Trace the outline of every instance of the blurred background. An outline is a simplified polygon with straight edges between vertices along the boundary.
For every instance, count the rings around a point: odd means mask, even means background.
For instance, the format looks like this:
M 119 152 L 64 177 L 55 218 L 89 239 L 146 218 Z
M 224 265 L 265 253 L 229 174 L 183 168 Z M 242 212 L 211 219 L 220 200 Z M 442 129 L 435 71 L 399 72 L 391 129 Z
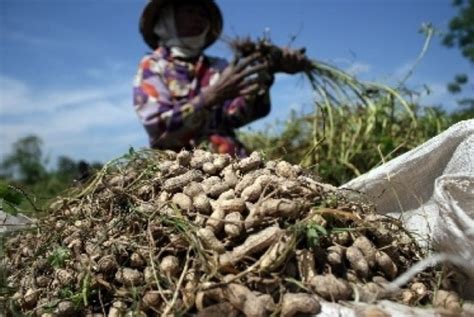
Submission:
M 316 140 L 339 142 L 324 134 L 317 136 L 306 128 L 307 120 L 317 115 L 311 86 L 305 76 L 278 76 L 272 91 L 273 110 L 269 116 L 243 129 L 242 137 L 252 149 L 266 150 L 271 157 L 282 158 L 322 169 L 323 176 L 333 183 L 341 183 L 390 158 L 421 143 L 460 119 L 472 117 L 473 86 L 468 76 L 473 70 L 473 21 L 474 1 L 419 0 L 217 0 L 225 20 L 224 37 L 206 53 L 231 59 L 232 54 L 227 41 L 238 36 L 269 37 L 275 45 L 307 48 L 307 56 L 337 67 L 360 79 L 391 85 L 405 95 L 416 115 L 416 125 L 405 117 L 395 118 L 392 104 L 389 127 L 380 125 L 376 140 L 360 139 L 351 142 L 371 144 L 369 148 L 340 149 L 329 162 L 322 162 L 323 143 L 318 155 L 312 153 Z M 124 154 L 132 147 L 138 149 L 147 146 L 147 137 L 132 107 L 132 81 L 140 59 L 149 51 L 138 31 L 138 21 L 146 0 L 0 0 L 0 139 L 1 177 L 7 181 L 43 187 L 46 178 L 53 194 L 77 176 L 79 163 L 100 167 L 102 163 Z M 362 123 L 370 116 L 380 117 L 387 113 L 384 102 L 377 112 L 356 112 Z M 357 117 L 353 109 L 346 109 L 338 114 L 342 126 L 349 126 L 348 118 Z M 462 30 L 471 30 L 470 37 L 462 36 Z M 370 152 L 370 160 L 358 154 Z M 335 120 L 333 130 L 341 131 Z M 309 152 L 312 160 L 304 161 Z M 359 166 L 358 161 L 371 162 Z

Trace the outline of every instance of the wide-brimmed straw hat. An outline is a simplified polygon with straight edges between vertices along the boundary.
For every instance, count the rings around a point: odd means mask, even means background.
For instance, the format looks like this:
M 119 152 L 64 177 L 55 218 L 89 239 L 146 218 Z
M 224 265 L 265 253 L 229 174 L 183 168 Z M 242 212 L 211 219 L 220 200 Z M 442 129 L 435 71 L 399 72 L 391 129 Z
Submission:
M 140 21 L 140 31 L 144 40 L 150 48 L 155 49 L 158 47 L 159 38 L 153 30 L 159 18 L 160 10 L 166 5 L 179 2 L 183 0 L 150 0 L 144 9 Z M 223 20 L 221 12 L 214 0 L 193 0 L 197 3 L 203 4 L 209 14 L 210 24 L 210 29 L 207 36 L 205 48 L 213 44 L 221 34 L 223 26 Z

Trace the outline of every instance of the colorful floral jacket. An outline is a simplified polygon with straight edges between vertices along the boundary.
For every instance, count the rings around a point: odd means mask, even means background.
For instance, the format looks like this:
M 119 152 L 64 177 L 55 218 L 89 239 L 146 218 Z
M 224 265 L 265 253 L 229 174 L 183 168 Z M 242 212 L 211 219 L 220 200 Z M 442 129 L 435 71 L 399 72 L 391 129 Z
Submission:
M 167 48 L 159 48 L 142 59 L 134 83 L 134 107 L 149 136 L 150 144 L 152 148 L 179 150 L 197 147 L 203 147 L 215 152 L 241 156 L 246 156 L 245 149 L 235 136 L 234 130 L 267 115 L 271 111 L 270 99 L 267 86 L 259 95 L 245 98 L 241 97 L 223 102 L 223 104 L 205 108 L 200 102 L 195 102 L 202 89 L 215 83 L 228 64 L 225 60 L 202 55 L 195 64 L 172 58 Z

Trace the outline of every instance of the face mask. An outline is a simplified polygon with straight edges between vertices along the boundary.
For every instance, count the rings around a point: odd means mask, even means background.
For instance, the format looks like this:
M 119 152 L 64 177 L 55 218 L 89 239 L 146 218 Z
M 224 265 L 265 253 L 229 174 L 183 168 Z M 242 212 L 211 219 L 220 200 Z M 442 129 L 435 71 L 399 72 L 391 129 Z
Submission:
M 162 46 L 170 48 L 172 57 L 190 58 L 198 56 L 202 51 L 205 45 L 208 32 L 210 28 L 209 25 L 200 35 L 189 37 L 178 37 L 176 26 L 175 24 L 174 11 L 172 6 L 163 7 L 158 23 L 154 26 L 154 32 L 159 38 L 159 46 Z

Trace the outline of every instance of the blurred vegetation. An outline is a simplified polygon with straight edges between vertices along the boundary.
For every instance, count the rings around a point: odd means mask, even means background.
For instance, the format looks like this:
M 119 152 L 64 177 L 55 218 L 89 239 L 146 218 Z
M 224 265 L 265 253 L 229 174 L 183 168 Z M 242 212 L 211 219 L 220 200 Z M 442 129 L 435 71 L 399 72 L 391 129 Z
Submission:
M 0 198 L 3 202 L 2 206 L 5 211 L 14 214 L 18 211 L 28 214 L 30 212 L 39 212 L 49 200 L 53 198 L 66 189 L 78 182 L 93 170 L 101 168 L 102 164 L 97 162 L 91 163 L 84 161 L 76 161 L 66 156 L 58 156 L 56 164 L 53 168 L 48 168 L 49 164 L 49 160 L 44 154 L 42 140 L 37 136 L 33 135 L 29 135 L 18 140 L 13 144 L 11 152 L 3 158 L 0 164 Z
M 448 47 L 457 47 L 465 58 L 474 66 L 474 0 L 453 0 L 453 4 L 458 10 L 458 14 L 449 21 L 449 29 L 443 38 L 443 44 Z M 452 94 L 457 94 L 464 90 L 468 84 L 470 78 L 465 74 L 457 74 L 447 87 Z M 459 105 L 471 110 L 474 109 L 474 98 L 469 97 L 458 100 Z M 471 90 L 474 91 L 474 85 L 471 84 Z
M 294 111 L 289 119 L 284 122 L 278 122 L 264 130 L 253 132 L 241 132 L 240 137 L 250 150 L 264 151 L 269 159 L 283 159 L 296 164 L 300 164 L 317 172 L 325 182 L 340 185 L 401 154 L 419 145 L 443 131 L 456 122 L 474 117 L 474 109 L 464 109 L 449 114 L 439 108 L 433 107 L 422 108 L 412 104 L 410 113 L 403 109 L 397 109 L 392 99 L 382 99 L 370 106 L 360 105 L 353 107 L 335 106 L 331 104 L 320 104 L 312 114 L 298 114 Z
M 474 118 L 474 109 L 464 109 L 451 113 L 447 113 L 439 108 L 421 108 L 411 103 L 409 111 L 395 102 L 390 96 L 385 96 L 368 105 L 363 104 L 346 106 L 324 103 L 318 104 L 315 110 L 308 114 L 300 114 L 293 112 L 289 118 L 283 122 L 277 122 L 266 129 L 254 132 L 240 132 L 239 136 L 249 149 L 265 152 L 267 159 L 283 159 L 313 170 L 320 175 L 323 181 L 336 185 L 340 185 L 413 148 L 446 129 L 458 121 Z M 50 200 L 65 190 L 78 183 L 90 173 L 101 168 L 102 164 L 74 160 L 66 156 L 59 156 L 54 168 L 48 168 L 49 163 L 43 152 L 41 139 L 36 136 L 27 136 L 14 143 L 12 150 L 0 163 L 0 200 L 5 211 L 12 214 L 19 212 L 30 214 L 40 212 Z

